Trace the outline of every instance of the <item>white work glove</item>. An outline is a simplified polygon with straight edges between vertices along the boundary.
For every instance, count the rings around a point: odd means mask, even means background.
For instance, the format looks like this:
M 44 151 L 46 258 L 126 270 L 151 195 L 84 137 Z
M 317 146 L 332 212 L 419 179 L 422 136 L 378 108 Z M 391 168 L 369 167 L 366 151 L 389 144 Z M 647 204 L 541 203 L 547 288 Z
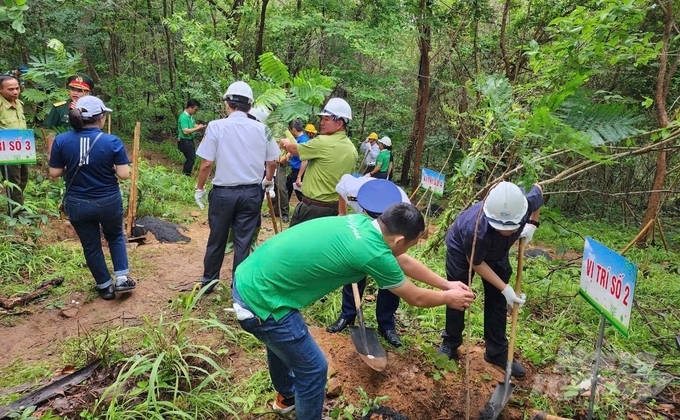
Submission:
M 268 193 L 270 198 L 273 199 L 277 196 L 276 195 L 273 185 L 271 188 L 265 190 L 266 195 Z
M 535 225 L 529 224 L 527 223 L 524 227 L 520 236 L 520 238 L 524 238 L 525 240 L 525 245 L 529 243 L 532 239 L 533 235 L 537 228 Z
M 363 176 L 366 177 L 371 177 L 372 176 L 370 172 L 368 173 L 367 173 Z
M 267 180 L 266 178 L 263 178 L 262 182 L 261 180 L 261 186 L 263 190 L 273 189 L 274 185 L 274 181 L 272 180 Z
M 196 202 L 200 209 L 204 209 L 205 205 L 204 203 L 206 195 L 206 193 L 205 188 L 201 190 L 196 189 L 195 192 L 194 197 Z
M 520 298 L 516 294 L 514 290 L 510 285 L 506 285 L 506 286 L 502 293 L 506 299 L 507 304 L 512 307 L 515 303 L 519 304 L 519 308 L 523 306 L 526 300 L 525 298 L 525 294 L 521 294 Z

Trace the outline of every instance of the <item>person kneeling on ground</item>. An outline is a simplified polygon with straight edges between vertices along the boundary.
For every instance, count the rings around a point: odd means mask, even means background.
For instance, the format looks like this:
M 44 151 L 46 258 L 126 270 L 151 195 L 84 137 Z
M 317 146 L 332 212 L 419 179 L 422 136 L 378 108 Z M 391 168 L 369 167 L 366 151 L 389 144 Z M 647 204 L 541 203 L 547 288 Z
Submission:
M 347 215 L 348 204 L 358 214 L 365 213 L 372 217 L 377 217 L 384 208 L 392 204 L 401 202 L 410 203 L 409 197 L 405 192 L 390 181 L 367 177 L 361 177 L 357 178 L 351 175 L 344 175 L 336 187 L 341 199 L 339 203 L 339 216 Z M 378 332 L 392 346 L 398 348 L 402 345 L 396 329 L 395 313 L 399 307 L 400 298 L 387 289 L 379 289 L 377 294 L 376 307 L 376 320 L 378 324 Z M 349 325 L 353 324 L 356 316 L 356 309 L 351 285 L 344 285 L 342 291 L 342 311 L 336 322 L 328 326 L 326 330 L 331 333 L 341 332 Z M 358 282 L 359 293 L 362 297 L 366 284 L 366 277 Z M 380 211 L 376 212 L 377 205 Z
M 521 237 L 528 243 L 539 224 L 538 219 L 541 206 L 543 202 L 541 188 L 537 183 L 526 196 L 517 185 L 510 182 L 501 182 L 492 188 L 484 201 L 475 204 L 460 214 L 448 231 L 446 238 L 446 266 L 447 278 L 451 281 L 468 283 L 470 261 L 473 257 L 472 268 L 483 280 L 485 298 L 484 313 L 484 336 L 486 347 L 484 360 L 505 370 L 507 362 L 508 343 L 506 333 L 507 305 L 518 303 L 521 307 L 525 302 L 524 298 L 516 296 L 514 290 L 508 283 L 512 273 L 508 253 L 512 245 Z M 451 358 L 456 357 L 458 348 L 463 342 L 462 333 L 464 329 L 464 311 L 453 308 L 446 308 L 446 326 L 443 335 L 443 343 L 437 352 Z M 511 371 L 512 376 L 520 378 L 525 376 L 525 369 L 519 362 L 513 360 Z M 472 243 L 476 244 L 472 258 Z
M 381 288 L 388 289 L 411 305 L 421 307 L 447 306 L 460 310 L 467 309 L 475 297 L 468 287 L 455 281 L 448 290 L 438 291 L 417 287 L 404 276 L 431 281 L 433 273 L 417 260 L 400 266 L 398 260 L 408 258 L 404 253 L 416 244 L 425 227 L 423 216 L 412 204 L 398 203 L 389 207 L 375 220 L 363 214 L 340 217 L 317 218 L 295 226 L 267 240 L 236 269 L 232 291 L 234 308 L 241 327 L 265 344 L 270 376 L 278 395 L 272 407 L 279 412 L 289 412 L 295 409 L 297 420 L 318 419 L 322 417 L 328 366 L 325 356 L 308 331 L 300 310 L 337 288 L 360 280 L 367 275 L 371 276 Z M 296 249 L 295 257 L 291 258 L 289 249 Z

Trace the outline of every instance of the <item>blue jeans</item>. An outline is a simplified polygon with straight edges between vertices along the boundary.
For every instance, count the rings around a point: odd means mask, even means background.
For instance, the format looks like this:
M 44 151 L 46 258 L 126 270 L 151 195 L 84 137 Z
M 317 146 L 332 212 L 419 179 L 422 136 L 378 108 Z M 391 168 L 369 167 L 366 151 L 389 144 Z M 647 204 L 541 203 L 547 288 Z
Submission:
M 129 274 L 129 268 L 125 237 L 123 231 L 123 208 L 121 195 L 118 193 L 107 197 L 94 199 L 71 198 L 67 196 L 65 200 L 64 209 L 81 242 L 87 264 L 96 282 L 96 287 L 100 289 L 105 288 L 112 284 L 112 279 L 106 264 L 102 249 L 100 228 L 108 243 L 114 270 L 114 276 Z
M 243 329 L 252 334 L 259 340 L 265 344 L 271 380 L 276 391 L 285 397 L 295 396 L 295 411 L 297 420 L 320 420 L 322 416 L 328 367 L 325 356 L 309 333 L 306 325 L 299 311 L 293 310 L 277 322 L 270 315 L 266 320 L 262 320 L 256 316 L 239 322 Z M 253 313 L 240 296 L 237 289 L 238 283 L 236 281 L 232 289 L 233 301 Z

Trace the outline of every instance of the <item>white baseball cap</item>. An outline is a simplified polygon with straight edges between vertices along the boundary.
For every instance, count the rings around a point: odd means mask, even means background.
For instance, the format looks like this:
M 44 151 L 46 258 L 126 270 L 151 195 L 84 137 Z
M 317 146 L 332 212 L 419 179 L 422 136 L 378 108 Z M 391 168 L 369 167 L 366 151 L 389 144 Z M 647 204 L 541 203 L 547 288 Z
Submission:
M 112 109 L 106 107 L 103 101 L 97 97 L 89 95 L 89 96 L 80 97 L 76 103 L 76 108 L 80 109 L 83 118 L 91 118 L 95 116 L 100 115 L 106 112 L 112 112 Z

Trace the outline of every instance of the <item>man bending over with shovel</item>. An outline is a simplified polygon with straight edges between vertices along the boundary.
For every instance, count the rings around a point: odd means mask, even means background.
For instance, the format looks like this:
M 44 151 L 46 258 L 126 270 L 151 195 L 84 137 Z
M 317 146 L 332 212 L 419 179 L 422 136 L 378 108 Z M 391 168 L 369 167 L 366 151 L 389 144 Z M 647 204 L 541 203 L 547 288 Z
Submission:
M 365 211 L 381 214 L 375 220 L 363 214 L 315 219 L 295 226 L 267 240 L 237 268 L 234 278 L 233 296 L 234 308 L 242 328 L 251 333 L 266 345 L 270 377 L 278 394 L 273 406 L 275 410 L 286 413 L 295 409 L 297 420 L 320 420 L 322 415 L 327 377 L 327 361 L 322 351 L 311 336 L 299 311 L 334 290 L 370 275 L 380 287 L 388 289 L 411 305 L 421 307 L 447 306 L 460 310 L 467 309 L 475 297 L 469 288 L 460 282 L 440 282 L 441 278 L 415 259 L 405 254 L 408 249 L 416 244 L 425 227 L 423 217 L 415 206 L 405 203 L 394 204 L 385 210 L 384 204 L 376 203 L 374 207 L 366 205 Z M 436 291 L 415 286 L 405 275 L 448 290 Z
M 506 332 L 507 305 L 517 303 L 521 306 L 526 301 L 521 297 L 516 296 L 514 289 L 508 285 L 512 272 L 509 260 L 509 250 L 519 238 L 525 238 L 525 243 L 529 242 L 539 224 L 538 217 L 543 200 L 541 187 L 536 184 L 526 196 L 517 185 L 510 182 L 501 182 L 492 188 L 484 201 L 475 204 L 462 212 L 448 231 L 446 238 L 447 253 L 446 258 L 446 266 L 447 278 L 451 281 L 461 281 L 468 284 L 470 258 L 475 258 L 472 262 L 473 276 L 476 272 L 483 280 L 485 298 L 484 309 L 484 336 L 486 347 L 484 358 L 487 362 L 505 369 L 507 361 L 508 343 Z M 452 358 L 457 357 L 458 348 L 462 343 L 462 333 L 464 329 L 464 310 L 450 307 L 446 309 L 446 326 L 443 335 L 443 343 L 437 352 Z M 513 377 L 520 378 L 525 377 L 525 368 L 518 362 L 513 360 L 511 373 Z M 476 245 L 472 256 L 473 242 Z

